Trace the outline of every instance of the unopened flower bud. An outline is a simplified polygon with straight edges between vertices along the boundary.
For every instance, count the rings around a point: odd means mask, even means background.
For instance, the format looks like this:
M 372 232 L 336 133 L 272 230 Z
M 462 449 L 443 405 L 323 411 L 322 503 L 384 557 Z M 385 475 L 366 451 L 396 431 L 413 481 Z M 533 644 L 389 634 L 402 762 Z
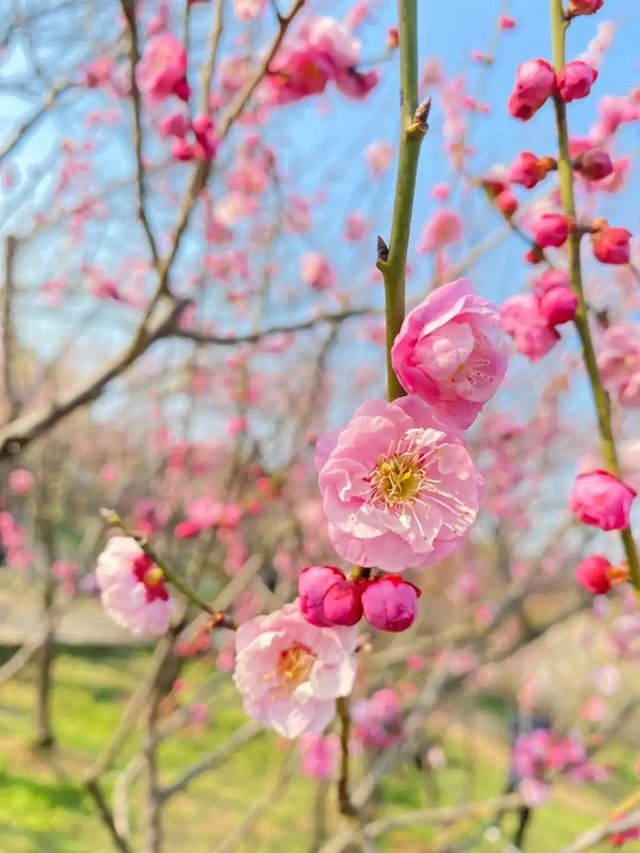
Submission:
M 359 622 L 363 614 L 363 604 L 362 600 L 363 582 L 355 580 L 343 580 L 330 587 L 324 598 L 323 605 L 325 617 L 334 625 L 347 626 L 353 626 Z
M 298 585 L 300 610 L 305 619 L 312 624 L 321 627 L 328 627 L 334 623 L 325 615 L 323 603 L 326 595 L 331 588 L 345 579 L 345 575 L 338 567 L 328 565 L 306 567 L 299 576 Z
M 403 580 L 399 575 L 389 575 L 367 584 L 362 595 L 362 602 L 365 617 L 372 626 L 381 630 L 391 632 L 401 632 L 408 629 L 416 619 L 417 613 L 417 602 L 421 592 L 415 585 Z

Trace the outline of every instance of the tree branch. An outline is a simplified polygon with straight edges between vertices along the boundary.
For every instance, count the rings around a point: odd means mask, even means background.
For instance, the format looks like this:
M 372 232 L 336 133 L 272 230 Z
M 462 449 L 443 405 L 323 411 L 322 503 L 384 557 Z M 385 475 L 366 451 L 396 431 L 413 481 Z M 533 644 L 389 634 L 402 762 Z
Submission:
M 7 235 L 5 239 L 4 252 L 4 282 L 2 290 L 2 363 L 4 391 L 9 405 L 8 420 L 12 420 L 19 409 L 20 403 L 14 381 L 14 373 L 16 353 L 15 348 L 13 317 L 13 303 L 15 292 L 15 258 L 17 246 L 17 239 L 12 235 Z
M 373 309 L 361 308 L 331 314 L 327 314 L 288 325 L 273 326 L 256 332 L 233 336 L 217 335 L 197 330 L 183 329 L 177 329 L 172 336 L 206 345 L 231 346 L 242 344 L 255 344 L 268 337 L 283 334 L 292 334 L 297 332 L 311 330 L 322 324 L 337 324 L 349 319 L 373 315 L 377 312 Z
M 108 383 L 122 374 L 157 341 L 173 331 L 179 318 L 188 302 L 171 298 L 163 307 L 161 315 L 154 321 L 144 319 L 138 328 L 129 346 L 88 379 L 82 381 L 71 387 L 58 401 L 25 414 L 0 429 L 0 460 L 16 456 L 27 446 L 78 408 L 100 397 Z
M 130 94 L 133 112 L 134 126 L 133 131 L 136 168 L 137 214 L 145 233 L 155 268 L 159 263 L 159 254 L 156 241 L 152 231 L 146 210 L 146 196 L 145 173 L 143 161 L 143 137 L 141 96 L 136 79 L 136 69 L 140 58 L 135 0 L 120 0 L 122 10 L 129 28 L 129 55 L 130 81 L 131 89 Z

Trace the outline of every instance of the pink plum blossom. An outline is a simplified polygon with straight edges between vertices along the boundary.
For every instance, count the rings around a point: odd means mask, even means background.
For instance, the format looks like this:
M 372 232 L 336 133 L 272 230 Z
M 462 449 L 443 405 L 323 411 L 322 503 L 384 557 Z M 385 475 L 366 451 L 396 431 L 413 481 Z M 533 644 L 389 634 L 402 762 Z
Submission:
M 376 566 L 384 571 L 399 572 L 407 568 L 427 566 L 453 552 L 476 518 L 483 482 L 458 433 L 451 430 L 438 413 L 414 395 L 389 403 L 374 398 L 360 406 L 347 426 L 322 438 L 316 446 L 316 464 L 330 539 L 341 558 L 353 564 L 368 567 Z
M 446 416 L 459 428 L 466 429 L 473 423 L 483 406 L 497 391 L 507 370 L 507 352 L 506 341 L 500 327 L 500 313 L 495 305 L 476 294 L 471 284 L 465 279 L 459 279 L 438 288 L 407 315 L 392 348 L 392 361 L 395 373 L 406 391 L 415 394 Z
M 443 208 L 436 211 L 425 226 L 419 250 L 423 254 L 434 252 L 446 247 L 461 242 L 463 233 L 461 218 L 455 211 Z
M 599 349 L 598 358 L 598 364 L 604 384 L 608 391 L 619 404 L 629 407 L 640 407 L 640 327 L 632 325 L 621 325 L 617 324 L 611 326 L 604 332 Z
M 355 736 L 367 749 L 378 750 L 387 749 L 394 745 L 403 735 L 403 721 L 401 705 L 396 692 L 390 688 L 383 688 L 374 693 L 370 698 L 354 702 L 352 708 L 352 717 L 355 728 Z
M 324 91 L 329 82 L 333 81 L 341 92 L 349 97 L 363 98 L 377 85 L 378 75 L 376 71 L 361 73 L 356 67 L 360 57 L 361 43 L 346 26 L 331 17 L 313 17 L 302 27 L 293 41 L 280 49 L 271 63 L 265 83 L 265 89 L 268 101 L 279 104 L 290 103 Z
M 270 614 L 255 617 L 239 627 L 236 633 L 236 662 L 233 679 L 242 696 L 246 714 L 286 738 L 294 739 L 305 733 L 322 733 L 335 716 L 335 698 L 348 695 L 353 689 L 357 665 L 356 659 L 357 629 L 341 627 L 322 628 L 312 625 L 304 619 L 297 600 Z
M 34 481 L 33 475 L 27 469 L 15 469 L 10 474 L 8 479 L 9 491 L 12 494 L 16 496 L 25 496 L 30 490 Z
M 95 575 L 104 612 L 117 624 L 137 635 L 164 635 L 168 628 L 174 603 L 166 588 L 162 572 L 144 552 L 139 544 L 132 537 L 114 536 L 108 542 L 105 548 L 98 558 Z
M 559 333 L 554 328 L 550 327 L 540 312 L 538 299 L 535 294 L 517 294 L 505 300 L 501 307 L 501 323 L 503 330 L 513 338 L 517 351 L 528 358 L 532 362 L 536 362 L 546 355 L 555 345 L 560 338 Z
M 328 780 L 334 777 L 336 769 L 339 750 L 339 739 L 337 734 L 330 734 L 325 736 L 315 733 L 309 732 L 300 736 L 298 740 L 298 747 L 300 751 L 302 760 L 302 770 L 306 775 L 317 779 Z
M 583 523 L 594 526 L 606 531 L 626 529 L 629 525 L 631 508 L 637 493 L 633 488 L 611 473 L 601 470 L 581 473 L 575 480 L 570 499 L 570 508 Z
M 301 257 L 300 270 L 302 280 L 316 290 L 324 290 L 331 289 L 335 283 L 335 273 L 332 266 L 325 256 L 318 252 L 308 252 Z
M 266 0 L 234 0 L 234 12 L 239 21 L 249 21 L 259 16 L 264 9 Z
M 174 94 L 183 100 L 189 100 L 190 90 L 186 77 L 187 69 L 187 58 L 183 43 L 174 35 L 168 32 L 153 36 L 147 43 L 136 69 L 136 78 L 141 92 L 146 95 L 153 101 L 163 101 Z
M 365 157 L 370 168 L 374 175 L 380 175 L 388 169 L 393 159 L 394 151 L 392 144 L 384 141 L 377 141 L 370 144 L 365 151 Z

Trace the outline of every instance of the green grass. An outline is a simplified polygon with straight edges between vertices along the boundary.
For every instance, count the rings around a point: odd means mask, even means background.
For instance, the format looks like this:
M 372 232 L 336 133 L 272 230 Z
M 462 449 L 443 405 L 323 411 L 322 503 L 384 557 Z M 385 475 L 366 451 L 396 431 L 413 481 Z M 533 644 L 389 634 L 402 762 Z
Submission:
M 59 747 L 51 757 L 35 754 L 28 745 L 33 735 L 33 672 L 25 671 L 18 679 L 0 687 L 0 851 L 6 853 L 108 853 L 112 849 L 108 837 L 80 783 L 82 771 L 95 759 L 112 735 L 124 703 L 143 673 L 149 655 L 138 650 L 126 656 L 61 654 L 56 664 L 53 715 Z M 246 812 L 275 780 L 284 755 L 282 744 L 270 734 L 244 747 L 222 768 L 203 776 L 169 803 L 164 812 L 164 824 L 168 838 L 167 849 L 179 853 L 210 853 L 239 824 Z M 615 798 L 630 793 L 634 777 L 627 769 L 603 789 L 562 788 L 535 817 L 527 849 L 533 853 L 550 853 L 604 816 Z M 452 804 L 499 795 L 504 780 L 506 753 L 496 741 L 451 733 L 445 744 L 449 768 L 437 775 L 438 804 Z M 237 850 L 253 853 L 307 851 L 317 785 L 296 772 L 293 779 L 258 825 L 253 836 Z M 161 783 L 169 783 L 207 751 L 222 743 L 245 720 L 234 693 L 226 686 L 209 700 L 211 723 L 205 728 L 188 727 L 165 744 L 160 751 Z M 416 769 L 407 765 L 382 785 L 379 816 L 389 816 L 436 805 L 435 792 Z M 426 852 L 435 830 L 425 827 L 388 836 L 380 846 L 386 851 Z M 117 774 L 136 751 L 139 737 L 137 731 L 104 781 L 108 794 Z M 139 790 L 134 786 L 130 810 L 135 840 L 141 805 Z M 188 683 L 202 680 L 210 663 L 198 663 L 187 674 Z M 328 812 L 329 827 L 338 826 L 332 795 Z M 499 852 L 500 846 L 478 843 L 472 850 Z M 468 825 L 470 834 L 478 831 L 479 822 Z

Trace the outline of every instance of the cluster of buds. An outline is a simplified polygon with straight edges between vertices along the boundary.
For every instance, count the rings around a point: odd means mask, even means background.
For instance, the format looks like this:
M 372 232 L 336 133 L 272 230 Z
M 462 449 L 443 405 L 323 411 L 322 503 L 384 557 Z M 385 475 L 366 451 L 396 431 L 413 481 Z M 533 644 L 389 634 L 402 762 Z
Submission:
M 521 64 L 516 73 L 516 81 L 508 102 L 508 109 L 511 116 L 522 121 L 527 121 L 532 118 L 550 97 L 557 97 L 566 103 L 587 97 L 598 76 L 598 70 L 582 60 L 568 62 L 557 74 L 548 61 L 538 58 Z
M 398 575 L 390 574 L 378 574 L 367 577 L 358 575 L 347 578 L 342 570 L 332 565 L 306 567 L 301 574 L 298 585 L 301 613 L 308 622 L 319 627 L 344 626 L 354 626 L 364 617 L 372 627 L 389 632 L 401 632 L 406 630 L 414 623 L 417 613 L 417 603 L 421 590 Z

